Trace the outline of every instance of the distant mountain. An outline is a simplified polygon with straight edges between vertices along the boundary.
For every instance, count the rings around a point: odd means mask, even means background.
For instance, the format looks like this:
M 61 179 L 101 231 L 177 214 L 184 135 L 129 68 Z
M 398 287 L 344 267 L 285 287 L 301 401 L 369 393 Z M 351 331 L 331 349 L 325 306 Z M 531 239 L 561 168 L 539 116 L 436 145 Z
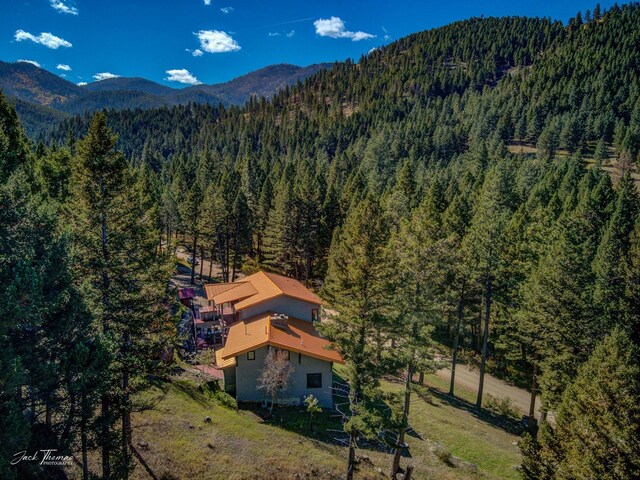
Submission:
M 176 89 L 162 85 L 146 79 L 138 77 L 117 77 L 94 82 L 87 84 L 81 88 L 93 92 L 103 92 L 125 90 L 132 90 L 154 95 L 169 95 L 175 92 Z
M 121 77 L 103 80 L 79 86 L 46 70 L 25 62 L 11 63 L 0 62 L 0 89 L 10 98 L 17 100 L 16 107 L 29 132 L 35 132 L 46 127 L 48 122 L 74 114 L 103 109 L 146 109 L 183 104 L 191 102 L 230 105 L 244 104 L 251 96 L 269 97 L 288 85 L 292 85 L 328 67 L 332 64 L 316 64 L 305 67 L 286 64 L 272 65 L 236 78 L 226 83 L 207 85 L 203 84 L 182 88 L 171 88 L 140 77 Z M 48 110 L 36 109 L 47 106 Z
M 252 95 L 270 97 L 279 90 L 289 85 L 295 85 L 298 80 L 303 80 L 321 70 L 330 68 L 332 64 L 324 63 L 302 67 L 286 64 L 271 65 L 221 84 L 207 85 L 198 85 L 184 89 L 185 93 L 200 91 L 214 96 L 232 104 L 244 104 Z
M 26 62 L 6 63 L 0 61 L 0 88 L 5 95 L 13 97 L 42 106 L 62 109 L 65 104 L 85 94 L 84 90 L 79 86 L 43 69 Z

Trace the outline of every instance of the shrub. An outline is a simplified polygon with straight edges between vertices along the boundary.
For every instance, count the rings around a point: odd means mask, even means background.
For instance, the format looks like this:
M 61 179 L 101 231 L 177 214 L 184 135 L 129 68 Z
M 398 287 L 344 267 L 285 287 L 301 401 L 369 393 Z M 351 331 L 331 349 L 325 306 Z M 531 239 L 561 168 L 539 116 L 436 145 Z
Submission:
M 443 463 L 447 465 L 452 466 L 453 464 L 453 460 L 451 452 L 447 450 L 445 446 L 441 444 L 437 443 L 431 449 L 435 456 Z
M 520 419 L 520 414 L 518 410 L 514 407 L 511 399 L 506 397 L 494 397 L 489 394 L 485 394 L 485 407 L 490 410 L 497 414 L 516 419 Z

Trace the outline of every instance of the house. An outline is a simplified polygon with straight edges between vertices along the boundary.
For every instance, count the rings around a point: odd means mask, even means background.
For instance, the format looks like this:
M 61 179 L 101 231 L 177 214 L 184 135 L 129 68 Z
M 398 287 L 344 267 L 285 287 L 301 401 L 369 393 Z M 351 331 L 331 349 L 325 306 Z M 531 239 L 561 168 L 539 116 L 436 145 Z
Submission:
M 258 388 L 258 378 L 270 348 L 282 350 L 293 366 L 289 387 L 279 396 L 282 403 L 301 404 L 305 396 L 312 394 L 318 399 L 320 405 L 326 408 L 332 408 L 332 366 L 334 362 L 342 363 L 342 357 L 335 351 L 329 349 L 330 342 L 319 335 L 314 324 L 319 321 L 320 299 L 297 280 L 265 272 L 258 272 L 239 281 L 231 283 L 206 285 L 205 289 L 210 306 L 217 312 L 224 332 L 223 338 L 224 346 L 216 351 L 216 367 L 223 371 L 225 390 L 236 395 L 237 400 L 247 402 L 263 402 L 266 398 L 264 391 Z

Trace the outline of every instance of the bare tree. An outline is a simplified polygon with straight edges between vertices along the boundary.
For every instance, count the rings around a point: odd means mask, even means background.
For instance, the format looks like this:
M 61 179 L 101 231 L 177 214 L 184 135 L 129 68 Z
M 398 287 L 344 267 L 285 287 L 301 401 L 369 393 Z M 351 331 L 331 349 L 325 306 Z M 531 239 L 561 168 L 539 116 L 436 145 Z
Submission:
M 285 351 L 270 348 L 266 358 L 262 369 L 258 378 L 258 388 L 264 389 L 266 393 L 271 399 L 271 403 L 269 413 L 272 414 L 273 408 L 279 394 L 286 389 L 289 383 L 293 368 L 287 356 Z

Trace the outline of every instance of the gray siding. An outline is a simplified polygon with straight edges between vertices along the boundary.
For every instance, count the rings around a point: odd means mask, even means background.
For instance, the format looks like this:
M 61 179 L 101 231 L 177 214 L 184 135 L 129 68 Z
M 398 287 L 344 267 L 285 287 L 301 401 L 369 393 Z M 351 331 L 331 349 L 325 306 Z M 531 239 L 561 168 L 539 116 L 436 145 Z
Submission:
M 274 298 L 250 307 L 245 308 L 240 314 L 240 320 L 247 319 L 264 312 L 282 313 L 303 320 L 312 321 L 312 309 L 319 309 L 319 306 L 314 304 L 282 295 L 282 296 Z
M 293 369 L 289 388 L 280 395 L 280 399 L 292 403 L 302 402 L 303 397 L 312 394 L 318 399 L 320 405 L 325 408 L 333 408 L 332 391 L 332 366 L 330 362 L 325 361 L 302 355 L 301 363 L 298 363 L 298 352 L 290 352 L 290 359 Z M 243 354 L 237 357 L 236 378 L 236 398 L 240 401 L 260 402 L 266 399 L 264 391 L 257 388 L 257 379 L 262 368 L 269 347 L 263 347 L 255 350 L 255 360 L 247 360 L 247 353 Z M 307 373 L 322 373 L 322 388 L 307 389 Z

